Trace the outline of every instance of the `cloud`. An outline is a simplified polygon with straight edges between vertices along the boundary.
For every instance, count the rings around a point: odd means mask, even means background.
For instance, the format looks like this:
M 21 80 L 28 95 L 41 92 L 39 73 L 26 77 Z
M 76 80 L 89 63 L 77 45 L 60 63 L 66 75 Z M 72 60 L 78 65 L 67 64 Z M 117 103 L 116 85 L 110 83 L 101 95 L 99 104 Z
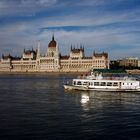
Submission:
M 55 37 L 56 39 L 59 44 L 59 47 L 62 54 L 68 54 L 70 49 L 71 44 L 76 47 L 80 46 L 81 44 L 85 46 L 85 50 L 87 55 L 92 55 L 92 52 L 95 50 L 100 52 L 105 51 L 109 52 L 111 58 L 116 57 L 121 57 L 122 53 L 122 48 L 123 50 L 123 56 L 132 55 L 139 55 L 133 50 L 139 50 L 140 41 L 139 33 L 140 35 L 140 29 L 136 28 L 139 26 L 133 26 L 130 24 L 125 27 L 124 23 L 119 25 L 113 24 L 115 25 L 93 26 L 81 26 L 77 28 L 77 27 L 69 27 L 64 26 L 58 27 L 59 26 L 54 27 L 42 28 L 38 27 L 38 29 L 35 23 L 34 25 L 31 21 L 30 25 L 29 23 L 25 24 L 26 23 L 20 24 L 14 24 L 1 29 L 0 36 L 0 41 L 2 46 L 0 51 L 3 52 L 10 53 L 10 52 L 15 55 L 18 54 L 22 55 L 21 54 L 24 48 L 28 49 L 33 47 L 36 48 L 37 46 L 37 41 L 40 40 L 41 42 L 41 47 L 42 53 L 47 51 L 48 44 L 51 39 L 53 33 L 54 31 Z M 75 28 L 73 29 L 66 29 L 68 28 Z M 135 35 L 136 33 L 137 31 L 137 36 Z M 117 53 L 115 52 L 120 52 L 121 53 Z M 131 31 L 130 29 L 131 26 Z
M 55 34 L 55 37 L 59 44 L 60 50 L 63 54 L 68 54 L 71 44 L 76 47 L 83 43 L 85 47 L 86 54 L 91 55 L 94 50 L 100 51 L 106 51 L 110 53 L 111 58 L 125 56 L 130 55 L 139 56 L 140 36 L 140 20 L 139 16 L 140 12 L 139 8 L 139 4 L 136 3 L 137 0 L 127 2 L 126 0 L 110 1 L 112 0 L 73 0 L 69 1 L 61 0 L 1 0 L 0 3 L 0 52 L 6 53 L 10 53 L 10 52 L 14 55 L 19 54 L 20 56 L 24 48 L 32 48 L 37 46 L 37 41 L 40 39 L 42 47 L 41 46 L 42 53 L 46 51 L 49 42 L 53 33 Z
M 21 0 L 21 5 L 26 6 L 28 6 L 32 7 L 36 5 L 47 6 L 54 4 L 58 1 L 56 0 L 29 0 L 31 1 L 27 0 Z
M 35 14 L 46 9 L 47 8 L 48 8 L 56 4 L 57 2 L 57 0 L 1 0 L 0 3 L 0 17 L 4 17 L 7 16 L 5 17 L 18 16 L 35 16 Z

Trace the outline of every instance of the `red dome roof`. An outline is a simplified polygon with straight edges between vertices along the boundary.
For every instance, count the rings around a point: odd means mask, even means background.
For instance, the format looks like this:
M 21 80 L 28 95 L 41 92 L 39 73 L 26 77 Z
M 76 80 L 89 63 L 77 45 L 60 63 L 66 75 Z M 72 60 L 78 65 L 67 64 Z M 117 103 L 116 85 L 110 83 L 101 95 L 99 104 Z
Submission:
M 57 44 L 55 40 L 54 41 L 54 37 L 53 35 L 52 40 L 49 44 L 48 47 L 56 47 L 56 43 Z

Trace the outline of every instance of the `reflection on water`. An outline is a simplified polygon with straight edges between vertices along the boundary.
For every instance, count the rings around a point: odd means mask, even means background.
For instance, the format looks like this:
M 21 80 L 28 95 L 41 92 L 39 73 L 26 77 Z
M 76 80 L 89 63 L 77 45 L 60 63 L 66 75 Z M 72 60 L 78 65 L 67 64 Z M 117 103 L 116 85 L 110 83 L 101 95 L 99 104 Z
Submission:
M 80 102 L 83 109 L 84 110 L 94 109 L 103 108 L 106 106 L 110 105 L 110 107 L 111 107 L 119 105 L 126 107 L 126 108 L 134 105 L 137 106 L 135 105 L 140 105 L 140 94 L 138 91 L 137 93 L 133 92 L 134 93 L 128 92 L 104 92 L 88 91 L 65 91 L 65 92 L 73 95 L 74 96 L 80 96 Z
M 68 93 L 71 96 L 76 99 L 75 101 L 77 105 L 80 102 L 82 112 L 79 115 L 79 116 L 83 125 L 84 125 L 84 129 L 83 132 L 88 131 L 92 136 L 93 132 L 95 137 L 91 137 L 94 139 L 105 139 L 136 139 L 140 137 L 139 133 L 140 129 L 140 121 L 139 123 L 140 115 L 140 93 L 130 93 L 120 92 L 122 93 L 116 92 L 109 92 L 81 91 L 71 91 L 67 92 L 64 93 Z
M 89 100 L 89 96 L 85 94 L 82 94 L 81 101 L 82 104 L 87 103 Z
M 90 99 L 89 100 L 89 95 L 85 93 L 81 94 L 81 104 L 83 108 L 83 110 L 88 110 L 89 109 L 88 106 Z

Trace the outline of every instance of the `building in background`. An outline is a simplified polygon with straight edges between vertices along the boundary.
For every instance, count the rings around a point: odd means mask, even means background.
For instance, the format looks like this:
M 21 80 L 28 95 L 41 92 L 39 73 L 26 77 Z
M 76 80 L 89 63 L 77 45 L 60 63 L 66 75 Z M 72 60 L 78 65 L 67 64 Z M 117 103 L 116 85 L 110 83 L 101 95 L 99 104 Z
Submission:
M 138 60 L 138 67 L 140 70 L 140 60 Z
M 119 66 L 126 69 L 134 69 L 138 68 L 138 58 L 136 57 L 128 57 L 126 58 L 125 58 L 119 61 Z
M 5 56 L 3 55 L 0 62 L 0 71 L 27 72 L 82 72 L 89 71 L 91 68 L 96 69 L 109 69 L 109 58 L 108 53 L 102 52 L 104 53 L 98 53 L 94 52 L 92 56 L 85 56 L 84 47 L 82 46 L 79 47 L 81 48 L 76 48 L 71 46 L 70 54 L 66 56 L 62 56 L 60 52 L 59 51 L 58 43 L 55 40 L 53 35 L 52 39 L 48 45 L 47 51 L 43 57 L 40 53 L 40 41 L 36 50 L 24 50 L 23 54 L 21 58 L 17 57 L 12 57 L 11 55 Z

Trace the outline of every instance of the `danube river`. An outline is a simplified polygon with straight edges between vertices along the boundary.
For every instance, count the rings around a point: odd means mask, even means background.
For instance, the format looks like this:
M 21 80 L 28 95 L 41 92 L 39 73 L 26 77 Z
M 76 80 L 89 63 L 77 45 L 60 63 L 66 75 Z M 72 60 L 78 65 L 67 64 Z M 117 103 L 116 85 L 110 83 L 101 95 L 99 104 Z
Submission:
M 57 74 L 51 75 L 42 74 L 18 75 L 10 74 L 8 75 L 0 75 L 0 139 L 3 140 L 7 139 L 22 140 L 32 139 L 43 140 L 95 140 L 97 139 L 110 140 L 114 139 L 119 140 L 129 140 L 127 139 L 135 140 L 140 139 L 140 93 L 130 93 L 86 92 L 73 92 L 75 91 L 67 92 L 63 90 L 63 85 L 66 80 L 71 79 L 76 76 L 72 75 L 60 74 L 62 75 Z

